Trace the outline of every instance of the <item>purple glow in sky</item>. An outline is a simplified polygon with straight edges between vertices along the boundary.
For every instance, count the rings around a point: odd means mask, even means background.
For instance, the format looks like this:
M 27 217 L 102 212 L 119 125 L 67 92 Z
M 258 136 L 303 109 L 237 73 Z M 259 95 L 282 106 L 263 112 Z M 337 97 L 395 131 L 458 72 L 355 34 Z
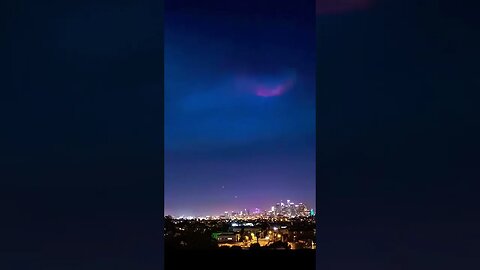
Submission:
M 295 80 L 296 78 L 295 73 L 291 72 L 274 76 L 261 76 L 243 75 L 238 77 L 237 82 L 237 88 L 241 91 L 245 91 L 250 92 L 260 97 L 270 97 L 281 96 L 294 87 Z
M 277 96 L 281 95 L 287 91 L 293 84 L 294 83 L 290 80 L 282 84 L 272 87 L 270 87 L 262 85 L 258 85 L 256 88 L 256 96 L 267 97 Z

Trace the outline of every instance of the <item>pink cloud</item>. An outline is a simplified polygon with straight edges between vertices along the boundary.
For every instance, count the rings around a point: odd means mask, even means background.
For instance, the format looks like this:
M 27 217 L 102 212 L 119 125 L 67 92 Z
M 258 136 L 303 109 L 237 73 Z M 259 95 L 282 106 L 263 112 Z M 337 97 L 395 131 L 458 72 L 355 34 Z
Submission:
M 280 84 L 273 87 L 269 87 L 262 85 L 260 85 L 256 86 L 255 91 L 256 96 L 267 97 L 279 96 L 283 94 L 292 87 L 293 83 L 292 79 Z
M 283 74 L 271 75 L 268 76 L 264 75 L 256 76 L 242 74 L 236 77 L 236 89 L 241 92 L 246 93 L 252 94 L 256 96 L 263 97 L 269 97 L 280 96 L 284 94 L 288 91 L 294 86 L 296 79 L 295 72 L 290 71 Z

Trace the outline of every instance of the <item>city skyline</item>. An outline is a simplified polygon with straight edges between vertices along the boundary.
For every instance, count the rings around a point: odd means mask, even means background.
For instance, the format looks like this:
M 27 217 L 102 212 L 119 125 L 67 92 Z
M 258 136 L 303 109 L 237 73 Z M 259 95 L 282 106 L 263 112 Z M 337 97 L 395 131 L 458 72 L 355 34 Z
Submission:
M 275 6 L 250 0 L 246 5 L 221 5 L 222 13 L 211 5 L 191 0 L 165 2 L 165 214 L 192 216 L 212 215 L 229 209 L 254 208 L 268 208 L 272 202 L 285 198 L 315 206 L 315 154 L 316 150 L 315 115 L 315 54 L 315 1 L 308 1 L 292 6 L 286 2 Z
M 241 215 L 247 216 L 251 216 L 260 215 L 274 211 L 275 206 L 291 205 L 296 207 L 300 206 L 304 206 L 306 211 L 309 213 L 313 212 L 316 213 L 315 205 L 311 206 L 302 202 L 296 202 L 288 199 L 286 200 L 281 200 L 262 208 L 261 207 L 247 208 L 238 207 L 234 209 L 225 209 L 225 211 L 206 215 L 173 215 L 165 212 L 165 216 L 169 216 L 177 218 L 198 218 L 215 217 L 219 218 L 224 217 L 229 217 L 233 214 L 238 217 L 243 216 Z

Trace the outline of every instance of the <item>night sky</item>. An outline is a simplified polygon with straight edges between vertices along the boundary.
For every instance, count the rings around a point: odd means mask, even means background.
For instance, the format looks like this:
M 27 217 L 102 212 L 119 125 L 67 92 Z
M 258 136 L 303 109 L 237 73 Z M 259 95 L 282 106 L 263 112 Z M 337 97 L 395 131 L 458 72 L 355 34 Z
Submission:
M 265 210 L 277 202 L 289 200 L 306 203 L 307 207 L 315 208 L 315 18 L 314 1 L 302 1 L 288 13 L 292 5 L 285 1 L 280 1 L 274 6 L 247 1 L 233 5 L 212 1 L 166 1 L 165 18 L 165 213 L 175 215 L 218 215 L 226 211 L 258 208 Z
M 265 196 L 265 204 L 280 199 L 317 201 L 318 269 L 479 269 L 480 227 L 478 192 L 480 140 L 479 93 L 480 31 L 477 6 L 466 1 L 388 0 L 317 0 L 317 30 L 306 10 L 315 10 L 311 1 L 197 1 L 177 0 L 167 1 L 165 68 L 165 86 L 176 90 L 163 92 L 163 25 L 161 0 L 2 1 L 1 83 L 0 182 L 0 269 L 162 269 L 163 140 L 165 133 L 165 204 L 185 206 L 188 198 L 213 193 L 203 201 L 207 207 L 223 200 L 238 208 L 249 207 L 248 202 L 261 206 L 263 200 L 244 198 L 259 195 L 237 187 L 279 181 L 282 187 Z M 221 164 L 217 177 L 205 178 L 214 166 L 208 164 Z M 314 96 L 312 72 L 316 75 L 317 92 Z M 312 121 L 316 121 L 316 145 L 313 139 Z M 296 189 L 296 180 L 311 188 Z M 313 173 L 315 145 L 317 172 Z M 254 174 L 263 181 L 241 176 Z M 183 179 L 169 183 L 170 176 Z M 317 109 L 317 118 L 310 113 Z

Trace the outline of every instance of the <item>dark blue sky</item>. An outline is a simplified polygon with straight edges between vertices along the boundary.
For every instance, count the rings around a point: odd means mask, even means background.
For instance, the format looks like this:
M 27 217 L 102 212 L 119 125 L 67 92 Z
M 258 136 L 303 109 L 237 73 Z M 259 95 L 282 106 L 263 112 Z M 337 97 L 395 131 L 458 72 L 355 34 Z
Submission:
M 162 267 L 163 117 L 162 1 L 150 0 L 18 1 L 2 1 L 2 41 L 0 45 L 4 75 L 0 100 L 1 122 L 0 180 L 1 238 L 5 247 L 0 254 L 0 269 L 158 269 Z M 479 231 L 478 205 L 480 134 L 478 64 L 480 60 L 478 5 L 465 1 L 413 1 L 318 0 L 321 5 L 317 27 L 317 153 L 318 255 L 317 266 L 322 269 L 426 269 L 478 269 Z M 299 31 L 313 26 L 305 12 L 310 1 L 255 1 L 195 1 L 171 0 L 167 9 L 215 19 L 228 15 L 207 37 L 243 36 L 246 32 L 219 30 L 231 26 L 234 17 L 257 25 L 252 33 L 274 19 L 294 22 Z M 237 60 L 225 63 L 220 70 L 227 75 L 211 78 L 211 82 L 228 82 L 235 70 L 243 75 L 253 67 L 260 69 L 253 79 L 241 78 L 240 85 L 252 85 L 251 81 L 270 81 L 265 88 L 275 90 L 275 81 L 294 77 L 296 85 L 276 100 L 283 106 L 305 102 L 300 96 L 306 88 L 297 88 L 305 66 L 291 65 L 295 57 L 261 54 L 258 39 L 247 39 L 253 49 L 230 54 Z M 223 147 L 208 159 L 200 146 L 191 154 L 166 148 L 170 156 L 186 162 L 185 155 L 214 162 L 237 148 L 235 157 L 249 156 L 250 149 L 237 142 L 228 142 L 237 147 Z M 257 141 L 264 154 L 254 156 L 266 160 L 275 153 L 284 159 L 289 158 L 287 147 Z M 189 16 L 196 24 L 175 24 L 184 29 L 205 29 L 206 21 Z M 297 48 L 310 44 L 285 38 L 281 44 Z M 242 168 L 230 174 L 254 173 L 254 167 Z M 229 46 L 212 46 L 211 51 L 220 52 Z M 247 57 L 253 51 L 260 55 L 255 62 Z M 206 50 L 207 46 L 200 43 L 189 49 Z M 292 147 L 300 157 L 306 147 Z M 199 8 L 197 3 L 204 3 L 213 9 Z M 195 73 L 210 71 L 199 66 Z M 286 169 L 271 162 L 277 171 Z M 264 163 L 251 161 L 259 169 Z M 272 70 L 262 64 L 273 62 Z M 242 104 L 254 96 L 245 95 Z M 181 182 L 193 194 L 188 182 Z
M 290 199 L 314 207 L 315 199 L 315 20 L 314 1 L 305 1 L 288 13 L 284 13 L 290 5 L 281 2 L 274 8 L 253 2 L 248 5 L 228 5 L 213 1 L 194 4 L 199 1 L 181 1 L 174 4 L 167 3 L 165 25 L 165 214 L 182 215 L 198 215 L 219 214 L 226 210 L 237 210 L 257 207 L 265 209 L 277 201 Z

